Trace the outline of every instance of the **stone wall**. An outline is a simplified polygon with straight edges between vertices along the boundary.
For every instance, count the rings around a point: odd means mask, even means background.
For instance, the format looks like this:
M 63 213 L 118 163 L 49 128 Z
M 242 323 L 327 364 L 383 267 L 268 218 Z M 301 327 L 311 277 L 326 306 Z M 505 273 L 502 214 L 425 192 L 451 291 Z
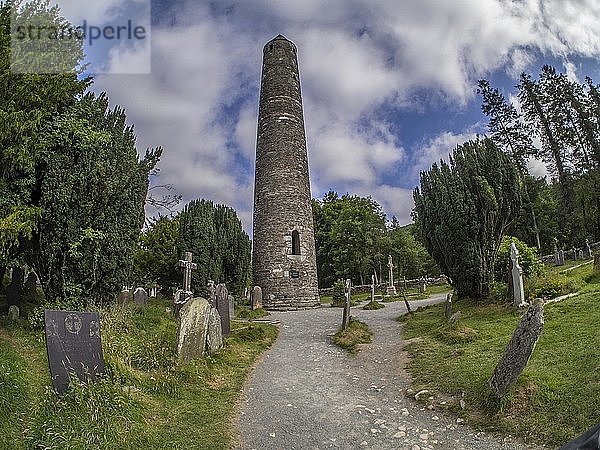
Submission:
M 278 36 L 264 46 L 257 138 L 254 202 L 253 233 L 253 283 L 262 287 L 263 307 L 270 309 L 302 308 L 319 306 L 314 233 L 305 132 L 298 66 L 295 45 L 282 36 Z M 300 240 L 300 255 L 292 254 L 292 231 L 298 231 Z

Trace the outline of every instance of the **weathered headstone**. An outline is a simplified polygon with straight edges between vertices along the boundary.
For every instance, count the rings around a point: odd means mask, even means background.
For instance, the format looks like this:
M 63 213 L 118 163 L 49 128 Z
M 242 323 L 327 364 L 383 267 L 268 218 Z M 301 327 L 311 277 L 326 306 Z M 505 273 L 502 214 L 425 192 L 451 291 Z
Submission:
M 229 316 L 230 320 L 235 317 L 235 300 L 233 296 L 234 295 L 229 294 L 228 296 L 228 300 Z
M 98 312 L 61 311 L 53 310 L 45 310 L 45 331 L 47 352 L 52 382 L 55 390 L 58 394 L 63 394 L 67 391 L 69 384 L 69 377 L 72 372 L 83 382 L 94 381 L 100 374 L 104 373 L 104 363 L 101 343 L 100 328 L 100 320 Z
M 406 276 L 404 276 L 403 279 L 403 292 L 402 290 L 403 300 L 409 314 L 412 312 L 411 309 L 410 305 L 408 301 L 406 293 L 407 293 L 407 285 Z
M 148 295 L 145 289 L 141 287 L 139 287 L 135 289 L 133 297 L 135 302 L 136 306 L 142 306 L 140 307 L 146 306 L 148 299 Z
M 573 259 L 576 260 L 578 259 L 578 254 L 577 250 L 573 245 L 572 249 L 573 255 Z
M 149 288 L 149 298 L 156 298 L 157 294 L 157 290 L 156 286 L 153 286 Z
M 228 291 L 225 284 L 220 284 L 216 286 L 216 308 L 219 313 L 221 323 L 222 337 L 228 337 L 230 334 L 231 326 L 230 321 L 229 296 Z
M 421 277 L 420 280 L 420 291 L 421 293 L 425 293 L 426 292 L 427 284 L 427 280 L 425 277 Z
M 512 284 L 512 294 L 513 302 L 514 306 L 521 306 L 525 303 L 524 286 L 523 284 L 522 269 L 518 262 L 518 251 L 514 242 L 511 242 L 510 249 L 511 270 Z
M 23 292 L 22 301 L 32 303 L 36 301 L 36 295 L 37 289 L 38 279 L 37 275 L 33 272 L 29 272 L 27 278 L 23 287 Z
M 592 256 L 592 251 L 589 243 L 589 239 L 587 239 L 585 240 L 584 251 L 584 256 L 587 258 L 591 258 Z
M 522 318 L 494 371 L 488 382 L 488 384 L 496 396 L 500 398 L 504 396 L 516 381 L 522 372 L 530 358 L 543 329 L 543 301 L 539 299 L 535 299 Z
M 174 316 L 177 317 L 182 306 L 189 301 L 192 297 L 192 292 L 186 291 L 179 289 L 174 292 L 173 298 L 174 296 Z
M 375 301 L 375 275 L 371 275 L 371 288 L 370 301 L 373 302 Z
M 15 321 L 19 319 L 20 311 L 18 306 L 14 305 L 10 305 L 8 312 L 8 319 L 11 321 Z
M 578 252 L 578 258 L 583 260 L 585 258 L 583 249 L 579 249 Z
M 452 298 L 453 294 L 452 293 L 448 293 L 446 299 L 444 313 L 446 320 L 449 320 L 452 314 Z
M 347 278 L 345 285 L 345 300 L 343 312 L 342 323 L 342 330 L 347 329 L 350 321 L 350 316 L 351 294 L 351 280 Z
M 210 311 L 211 309 L 208 301 L 202 298 L 193 298 L 181 306 L 178 316 L 177 345 L 176 347 L 177 351 L 178 359 L 183 362 L 188 362 L 192 359 L 202 356 L 205 352 L 206 344 L 206 338 Z
M 559 265 L 564 265 L 565 263 L 565 254 L 564 250 L 560 249 L 558 253 L 559 255 Z
M 118 304 L 123 305 L 128 304 L 131 300 L 131 294 L 128 288 L 124 287 L 123 287 L 122 291 L 119 293 L 117 301 L 118 301 Z
M 11 275 L 11 281 L 9 285 L 5 289 L 7 305 L 13 305 L 20 306 L 22 302 L 23 292 L 23 283 L 24 271 L 19 267 L 13 267 Z
M 394 266 L 393 265 L 392 256 L 388 254 L 389 281 L 389 284 L 387 288 L 386 293 L 388 296 L 393 296 L 397 295 L 397 294 L 393 279 L 393 270 Z
M 212 307 L 216 307 L 216 290 L 215 285 L 213 280 L 209 280 L 207 284 L 207 291 L 208 295 L 207 299 L 209 303 Z
M 223 343 L 222 324 L 220 315 L 216 308 L 212 307 L 208 314 L 208 319 L 206 335 L 206 349 L 210 355 L 212 354 L 223 347 Z
M 262 290 L 260 286 L 254 286 L 253 291 L 252 289 L 251 304 L 251 309 L 253 310 L 257 309 L 262 308 Z

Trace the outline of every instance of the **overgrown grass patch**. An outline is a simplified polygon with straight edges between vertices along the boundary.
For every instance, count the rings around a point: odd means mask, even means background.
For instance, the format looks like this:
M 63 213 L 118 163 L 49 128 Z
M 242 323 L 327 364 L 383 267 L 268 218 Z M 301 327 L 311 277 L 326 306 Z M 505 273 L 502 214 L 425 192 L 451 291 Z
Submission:
M 257 308 L 253 310 L 249 308 L 241 308 L 236 311 L 236 317 L 240 319 L 244 319 L 251 320 L 262 318 L 270 315 L 269 312 L 261 308 Z
M 584 285 L 581 295 L 556 303 L 546 304 L 544 313 L 545 325 L 532 357 L 516 385 L 502 401 L 495 403 L 486 384 L 511 337 L 523 311 L 506 306 L 493 305 L 475 306 L 458 301 L 454 309 L 462 311 L 462 317 L 455 326 L 447 324 L 443 316 L 443 304 L 420 309 L 411 316 L 400 319 L 404 324 L 404 338 L 420 337 L 407 346 L 411 359 L 409 366 L 416 389 L 426 389 L 460 398 L 465 392 L 466 409 L 464 413 L 474 424 L 490 429 L 516 434 L 526 439 L 554 447 L 563 444 L 598 422 L 598 399 L 600 395 L 600 334 L 597 330 L 600 322 L 600 309 L 598 305 L 599 285 Z M 588 277 L 591 267 L 574 269 L 567 277 L 577 284 Z
M 334 343 L 353 354 L 358 351 L 358 345 L 372 342 L 372 333 L 366 324 L 356 319 L 351 319 L 347 329 L 338 331 L 333 337 Z
M 273 343 L 277 335 L 277 327 L 256 323 L 232 323 L 232 335 L 225 339 L 225 347 L 215 354 L 194 360 L 189 364 L 177 364 L 175 352 L 176 321 L 167 310 L 171 301 L 152 300 L 144 310 L 133 307 L 117 307 L 101 312 L 101 329 L 107 373 L 101 382 L 87 386 L 76 384 L 64 397 L 57 397 L 51 388 L 43 336 L 43 332 L 0 326 L 0 423 L 0 449 L 46 448 L 51 449 L 152 449 L 156 448 L 225 449 L 231 447 L 230 424 L 236 403 L 247 375 L 258 355 Z
M 377 300 L 372 300 L 374 301 L 371 301 L 365 305 L 364 305 L 362 309 L 367 310 L 377 310 L 385 307 L 385 305 L 376 301 Z

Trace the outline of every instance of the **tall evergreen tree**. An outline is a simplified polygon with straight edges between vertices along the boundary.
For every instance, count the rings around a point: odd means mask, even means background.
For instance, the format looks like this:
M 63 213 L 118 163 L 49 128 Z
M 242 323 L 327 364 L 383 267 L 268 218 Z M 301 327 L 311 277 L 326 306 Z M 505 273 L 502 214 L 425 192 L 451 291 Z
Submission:
M 233 209 L 224 205 L 215 205 L 210 201 L 202 199 L 190 202 L 184 209 L 179 218 L 180 225 L 179 229 L 178 248 L 180 255 L 188 251 L 192 252 L 198 268 L 192 275 L 192 287 L 195 292 L 206 295 L 205 289 L 209 280 L 219 283 L 226 283 L 229 290 L 237 295 L 241 295 L 250 282 L 251 272 L 251 243 L 247 234 L 243 231 L 241 223 Z
M 76 98 L 82 94 L 90 83 L 89 79 L 77 79 L 78 66 L 83 56 L 83 50 L 79 41 L 71 40 L 65 44 L 72 66 L 72 73 L 43 74 L 35 73 L 14 73 L 11 69 L 11 21 L 38 20 L 61 27 L 68 24 L 58 13 L 58 7 L 50 8 L 47 0 L 26 3 L 14 0 L 0 2 L 0 281 L 6 267 L 15 257 L 23 262 L 23 245 L 32 238 L 42 211 L 37 203 L 39 199 L 39 173 L 42 155 L 42 143 L 52 121 L 75 104 Z
M 535 153 L 535 148 L 532 141 L 530 131 L 513 104 L 507 101 L 502 93 L 496 88 L 492 88 L 487 80 L 479 80 L 478 85 L 478 91 L 483 97 L 482 111 L 490 118 L 488 126 L 493 140 L 502 150 L 509 154 L 521 172 L 523 177 L 528 176 L 527 167 L 527 158 Z M 533 201 L 527 189 L 527 183 L 524 183 L 524 196 L 525 204 L 530 214 L 536 247 L 540 250 L 541 246 L 539 230 Z
M 415 208 L 414 215 L 425 246 L 442 271 L 450 277 L 460 297 L 485 298 L 489 293 L 494 274 L 494 261 L 502 237 L 506 229 L 517 216 L 521 206 L 522 181 L 518 169 L 505 153 L 499 150 L 492 140 L 487 139 L 471 141 L 457 147 L 448 163 L 442 161 L 421 174 L 420 186 L 414 192 Z
M 144 219 L 144 204 L 148 187 L 148 173 L 156 165 L 162 149 L 148 150 L 144 159 L 140 160 L 135 147 L 135 136 L 131 127 L 127 126 L 125 113 L 119 107 L 110 111 L 107 96 L 88 93 L 71 108 L 57 119 L 43 142 L 42 158 L 38 166 L 39 199 L 37 203 L 42 212 L 36 232 L 28 247 L 28 260 L 34 267 L 42 283 L 47 299 L 80 297 L 86 300 L 107 301 L 114 297 L 123 283 L 130 281 L 134 250 Z

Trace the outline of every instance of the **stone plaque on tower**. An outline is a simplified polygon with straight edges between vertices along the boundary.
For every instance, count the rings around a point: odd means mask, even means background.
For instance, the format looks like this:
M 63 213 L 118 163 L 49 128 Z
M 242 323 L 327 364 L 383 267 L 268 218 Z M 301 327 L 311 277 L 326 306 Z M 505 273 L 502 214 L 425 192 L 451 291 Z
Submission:
M 290 309 L 316 307 L 320 306 L 318 287 L 313 222 L 306 143 L 296 46 L 280 34 L 264 46 L 257 136 L 253 228 L 253 284 L 262 288 L 262 302 L 265 309 Z

